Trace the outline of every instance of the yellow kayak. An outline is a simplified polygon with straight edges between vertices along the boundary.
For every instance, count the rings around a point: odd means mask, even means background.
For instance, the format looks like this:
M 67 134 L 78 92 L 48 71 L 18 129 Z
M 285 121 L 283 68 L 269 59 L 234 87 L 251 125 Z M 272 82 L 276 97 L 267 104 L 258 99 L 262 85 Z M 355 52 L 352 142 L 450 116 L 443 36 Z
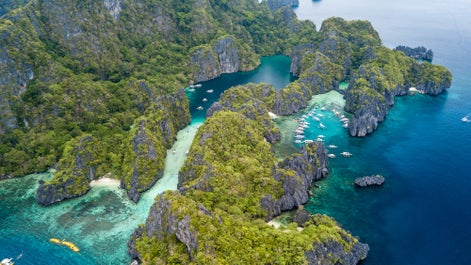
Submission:
M 52 238 L 51 237 L 50 242 L 57 244 L 63 245 L 68 247 L 75 252 L 79 252 L 79 248 L 74 244 L 71 242 L 63 240 L 60 240 L 56 238 Z

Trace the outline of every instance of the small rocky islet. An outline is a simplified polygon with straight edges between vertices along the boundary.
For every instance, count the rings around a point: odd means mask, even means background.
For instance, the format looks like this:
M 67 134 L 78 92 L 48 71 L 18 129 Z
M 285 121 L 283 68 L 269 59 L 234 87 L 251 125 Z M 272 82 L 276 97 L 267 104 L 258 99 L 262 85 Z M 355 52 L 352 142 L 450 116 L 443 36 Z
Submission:
M 411 86 L 429 95 L 437 95 L 450 87 L 452 75 L 445 67 L 430 64 L 432 52 L 403 48 L 389 49 L 381 45 L 379 35 L 368 21 L 346 21 L 340 18 L 326 19 L 318 32 L 311 22 L 298 20 L 291 8 L 297 1 L 269 1 L 260 4 L 252 1 L 222 2 L 199 1 L 190 3 L 167 1 L 143 8 L 136 5 L 123 6 L 120 1 L 96 2 L 94 10 L 102 15 L 106 35 L 99 35 L 104 30 L 95 30 L 94 13 L 84 6 L 76 6 L 66 0 L 58 2 L 45 0 L 33 3 L 2 17 L 0 28 L 0 66 L 2 91 L 0 125 L 2 150 L 0 173 L 1 179 L 47 169 L 54 165 L 57 170 L 52 180 L 40 183 L 36 197 L 38 203 L 48 205 L 83 195 L 90 189 L 90 181 L 107 174 L 121 180 L 121 186 L 134 202 L 161 177 L 166 151 L 175 141 L 176 133 L 190 122 L 188 99 L 181 88 L 186 84 L 212 79 L 222 74 L 253 69 L 257 66 L 261 55 L 288 54 L 292 59 L 291 71 L 298 79 L 278 91 L 269 85 L 246 85 L 227 90 L 208 111 L 208 120 L 199 130 L 185 164 L 179 174 L 178 190 L 158 195 L 145 224 L 137 228 L 129 243 L 129 254 L 142 264 L 155 261 L 163 264 L 173 262 L 215 264 L 238 261 L 248 264 L 286 261 L 313 264 L 355 264 L 367 257 L 368 247 L 343 229 L 329 217 L 303 213 L 304 221 L 281 229 L 272 228 L 265 222 L 284 211 L 300 208 L 307 201 L 313 181 L 326 177 L 328 172 L 327 153 L 322 143 L 310 143 L 282 161 L 277 160 L 270 146 L 282 137 L 267 112 L 283 116 L 292 115 L 307 107 L 312 96 L 338 89 L 339 82 L 349 82 L 344 94 L 346 101 L 345 111 L 353 115 L 347 129 L 351 136 L 364 136 L 373 132 L 385 118 L 396 96 L 406 95 Z M 255 249 L 249 242 L 259 242 Z M 21 53 L 13 47 L 23 47 Z
M 381 175 L 373 175 L 371 176 L 366 176 L 358 178 L 356 178 L 354 182 L 355 184 L 356 185 L 360 187 L 377 186 L 381 186 L 385 182 L 385 178 Z

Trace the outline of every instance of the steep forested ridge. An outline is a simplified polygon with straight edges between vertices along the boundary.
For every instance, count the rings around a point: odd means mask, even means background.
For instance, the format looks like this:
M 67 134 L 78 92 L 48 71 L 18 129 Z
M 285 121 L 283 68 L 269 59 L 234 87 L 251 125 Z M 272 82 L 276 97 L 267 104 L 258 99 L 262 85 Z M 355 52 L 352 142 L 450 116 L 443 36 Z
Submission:
M 178 90 L 187 84 L 212 78 L 221 73 L 252 69 L 258 65 L 258 56 L 287 52 L 294 43 L 313 41 L 316 35 L 313 23 L 297 21 L 293 12 L 288 8 L 272 13 L 265 4 L 254 1 L 130 1 L 108 0 L 101 1 L 37 0 L 4 16 L 0 23 L 0 69 L 1 73 L 0 118 L 0 174 L 1 178 L 24 175 L 33 172 L 43 171 L 59 162 L 57 177 L 52 183 L 59 186 L 45 188 L 44 191 L 63 190 L 73 191 L 75 186 L 82 193 L 88 181 L 108 172 L 114 177 L 123 179 L 123 187 L 131 189 L 131 182 L 141 182 L 137 168 L 130 170 L 128 163 L 135 154 L 129 154 L 135 126 L 154 126 L 149 123 L 138 124 L 138 120 L 152 118 L 160 127 L 166 119 L 172 124 L 172 134 L 165 134 L 172 140 L 152 150 L 158 150 L 156 162 L 161 164 L 165 155 L 164 149 L 172 142 L 176 131 L 189 122 L 186 98 L 178 96 Z M 92 160 L 85 163 L 69 150 L 87 150 L 76 147 L 84 137 L 99 145 L 103 156 L 87 155 Z M 155 112 L 164 95 L 174 96 L 169 102 L 179 102 L 175 108 Z M 160 175 L 160 165 L 153 177 L 141 176 L 149 181 L 133 186 L 141 192 Z M 185 114 L 175 121 L 165 114 L 166 110 L 172 110 Z M 39 194 L 46 199 L 51 194 Z M 67 187 L 61 187 L 68 181 Z
M 119 179 L 131 200 L 135 201 L 162 176 L 166 151 L 175 141 L 176 133 L 190 122 L 189 102 L 182 88 L 187 85 L 211 79 L 221 74 L 252 69 L 257 66 L 261 55 L 288 54 L 292 59 L 291 71 L 300 78 L 278 92 L 268 85 L 247 85 L 226 91 L 219 102 L 211 107 L 208 120 L 199 130 L 184 166 L 179 174 L 179 191 L 160 194 L 151 210 L 145 226 L 137 229 L 130 243 L 130 254 L 144 263 L 246 264 L 264 263 L 354 264 L 366 257 L 368 248 L 326 216 L 308 216 L 298 223 L 304 230 L 293 224 L 278 231 L 264 223 L 283 211 L 299 207 L 309 199 L 308 189 L 314 180 L 324 177 L 328 173 L 325 147 L 321 144 L 308 144 L 291 157 L 279 162 L 268 144 L 279 140 L 280 134 L 266 112 L 271 111 L 279 115 L 289 115 L 304 109 L 313 95 L 336 89 L 342 80 L 350 83 L 345 93 L 346 109 L 354 115 L 349 127 L 350 135 L 362 136 L 372 132 L 385 117 L 396 96 L 405 94 L 411 85 L 428 94 L 438 94 L 451 85 L 451 73 L 443 67 L 415 61 L 399 51 L 392 51 L 382 46 L 378 34 L 368 21 L 346 21 L 340 18 L 326 19 L 318 33 L 311 22 L 298 20 L 289 6 L 298 1 L 208 0 L 173 1 L 169 0 L 104 0 L 100 1 L 34 0 L 22 6 L 25 2 L 15 1 L 0 21 L 0 179 L 21 176 L 53 167 L 57 169 L 52 180 L 40 183 L 36 200 L 45 205 L 82 195 L 90 189 L 90 181 L 104 175 Z

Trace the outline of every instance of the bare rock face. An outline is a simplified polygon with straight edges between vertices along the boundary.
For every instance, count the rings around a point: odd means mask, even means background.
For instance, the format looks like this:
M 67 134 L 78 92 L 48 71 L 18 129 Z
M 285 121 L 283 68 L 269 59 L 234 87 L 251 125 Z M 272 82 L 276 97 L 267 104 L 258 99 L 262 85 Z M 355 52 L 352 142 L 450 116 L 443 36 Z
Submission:
M 384 183 L 385 179 L 383 176 L 379 175 L 374 175 L 370 176 L 366 176 L 359 178 L 355 179 L 355 184 L 360 187 L 366 187 L 376 185 L 376 186 L 380 186 Z
M 2 73 L 0 76 L 0 96 L 0 133 L 16 128 L 18 125 L 18 117 L 14 110 L 15 104 L 22 104 L 18 101 L 27 88 L 27 82 L 34 78 L 33 67 L 28 62 L 15 60 L 9 55 L 8 51 L 11 50 L 11 44 L 6 41 L 11 38 L 11 37 L 9 32 L 4 31 L 0 33 L 0 72 Z M 25 36 L 20 35 L 15 38 L 21 39 L 26 38 Z M 16 40 L 16 42 L 20 42 L 23 40 Z
M 196 229 L 192 228 L 190 221 L 190 217 L 186 215 L 182 217 L 179 213 L 175 212 L 172 206 L 172 202 L 166 199 L 161 195 L 159 195 L 150 210 L 144 227 L 143 225 L 135 231 L 131 237 L 131 239 L 128 243 L 128 252 L 133 259 L 141 260 L 141 259 L 135 245 L 137 239 L 144 235 L 150 238 L 164 239 L 166 237 L 170 235 L 175 235 L 177 239 L 185 245 L 190 255 L 198 249 L 198 235 Z M 200 206 L 202 212 L 209 213 L 203 206 Z
M 116 20 L 119 18 L 119 15 L 121 11 L 121 0 L 105 0 L 104 3 L 105 7 L 109 10 L 111 16 Z
M 355 265 L 361 260 L 365 259 L 369 250 L 369 246 L 366 244 L 358 242 L 354 244 L 351 251 L 345 251 L 341 243 L 331 240 L 331 241 L 324 243 L 315 244 L 313 250 L 307 251 L 305 254 L 308 260 L 308 264 L 313 265 L 319 264 L 334 265 L 339 263 L 329 262 L 332 260 L 341 260 L 343 265 Z
M 226 37 L 218 40 L 210 47 L 205 46 L 198 49 L 194 52 L 191 58 L 191 64 L 197 66 L 197 71 L 195 75 L 195 81 L 197 82 L 206 81 L 214 78 L 223 73 L 233 73 L 239 71 L 240 67 L 240 61 L 237 48 L 234 40 L 230 37 Z
M 271 11 L 274 12 L 283 7 L 289 7 L 298 6 L 299 4 L 299 0 L 269 0 L 268 3 L 268 5 Z
M 394 49 L 404 53 L 408 56 L 415 59 L 429 61 L 430 63 L 433 59 L 433 51 L 429 50 L 422 46 L 416 47 L 417 48 L 413 48 L 406 46 L 404 46 L 400 45 L 402 46 L 398 46 Z
M 322 179 L 328 175 L 328 162 L 326 149 L 323 143 L 311 143 L 301 148 L 300 152 L 284 160 L 279 166 L 281 170 L 275 170 L 274 177 L 276 180 L 282 182 L 282 186 L 285 194 L 279 199 L 275 199 L 268 195 L 262 198 L 260 202 L 262 207 L 268 212 L 266 219 L 269 220 L 278 215 L 283 211 L 291 210 L 306 203 L 309 198 L 309 190 L 313 181 Z

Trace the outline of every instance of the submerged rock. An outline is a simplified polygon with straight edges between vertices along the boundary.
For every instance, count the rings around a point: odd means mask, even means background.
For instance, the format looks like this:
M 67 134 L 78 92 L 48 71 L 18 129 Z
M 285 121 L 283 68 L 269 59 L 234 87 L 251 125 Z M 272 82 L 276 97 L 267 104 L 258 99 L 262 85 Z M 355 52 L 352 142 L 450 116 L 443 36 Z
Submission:
M 370 176 L 366 176 L 355 179 L 355 183 L 357 186 L 364 187 L 375 185 L 380 186 L 384 183 L 385 179 L 383 176 L 379 175 L 374 175 Z

